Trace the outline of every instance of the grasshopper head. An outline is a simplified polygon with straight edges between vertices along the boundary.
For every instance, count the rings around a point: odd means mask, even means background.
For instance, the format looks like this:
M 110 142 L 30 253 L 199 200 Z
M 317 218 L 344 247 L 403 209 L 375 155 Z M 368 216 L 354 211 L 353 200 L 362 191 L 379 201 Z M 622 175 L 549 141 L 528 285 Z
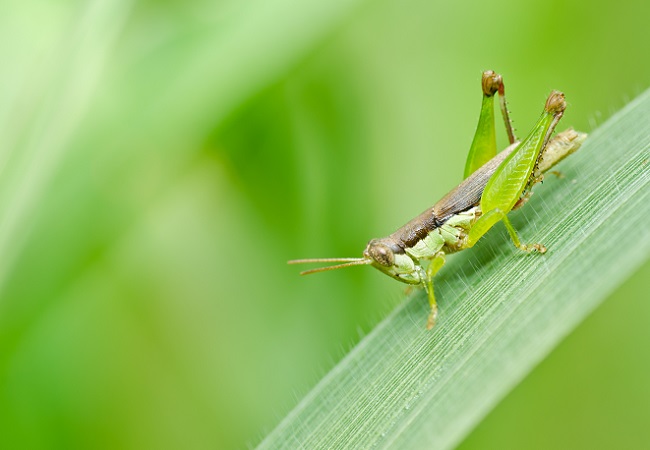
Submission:
M 394 246 L 382 239 L 372 239 L 368 244 L 363 253 L 365 259 L 371 259 L 373 265 L 378 265 L 382 267 L 389 267 L 395 264 L 395 252 L 399 251 L 399 247 Z
M 423 278 L 422 271 L 420 266 L 416 266 L 414 260 L 406 254 L 402 248 L 389 238 L 371 240 L 364 251 L 362 258 L 323 258 L 292 260 L 287 262 L 291 264 L 316 263 L 339 263 L 334 265 L 302 271 L 301 274 L 304 275 L 358 265 L 371 265 L 393 278 L 408 284 L 418 284 L 422 282 Z
M 382 239 L 374 239 L 369 242 L 363 254 L 365 259 L 370 260 L 370 264 L 391 277 L 408 284 L 418 284 L 422 282 L 421 271 L 418 265 L 416 268 L 414 260 L 404 252 L 403 248 L 398 245 L 391 238 L 384 238 Z

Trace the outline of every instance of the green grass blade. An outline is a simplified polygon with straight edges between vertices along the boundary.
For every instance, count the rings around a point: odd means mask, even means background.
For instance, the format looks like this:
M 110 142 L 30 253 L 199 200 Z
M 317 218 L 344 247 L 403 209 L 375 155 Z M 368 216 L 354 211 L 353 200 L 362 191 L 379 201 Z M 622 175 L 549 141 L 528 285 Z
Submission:
M 650 134 L 650 90 L 645 93 L 591 134 L 581 150 L 559 166 L 566 178 L 549 178 L 536 192 L 526 208 L 511 215 L 524 240 L 542 242 L 550 249 L 545 256 L 520 254 L 507 241 L 504 228 L 498 227 L 472 250 L 453 257 L 435 281 L 441 312 L 434 332 L 423 330 L 428 306 L 423 292 L 416 293 L 358 344 L 263 441 L 259 448 L 449 448 L 459 443 L 516 384 L 650 255 Z

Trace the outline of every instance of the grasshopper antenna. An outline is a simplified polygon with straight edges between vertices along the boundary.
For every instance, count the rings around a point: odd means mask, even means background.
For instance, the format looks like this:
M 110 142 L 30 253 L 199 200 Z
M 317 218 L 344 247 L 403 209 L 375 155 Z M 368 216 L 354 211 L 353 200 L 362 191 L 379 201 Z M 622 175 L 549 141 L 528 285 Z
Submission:
M 323 262 L 343 263 L 340 264 L 302 271 L 299 275 L 305 275 L 348 267 L 359 265 L 366 265 L 371 264 L 372 260 L 365 258 L 315 258 L 313 259 L 301 259 L 288 261 L 288 264 L 318 263 Z

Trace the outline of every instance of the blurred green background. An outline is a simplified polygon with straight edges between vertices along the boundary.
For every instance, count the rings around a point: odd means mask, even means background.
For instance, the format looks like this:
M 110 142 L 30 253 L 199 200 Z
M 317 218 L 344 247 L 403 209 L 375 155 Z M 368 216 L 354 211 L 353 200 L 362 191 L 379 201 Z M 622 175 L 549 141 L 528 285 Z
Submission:
M 0 447 L 34 449 L 239 448 L 254 446 L 353 345 L 403 299 L 403 286 L 374 271 L 360 267 L 301 279 L 285 260 L 303 257 L 358 256 L 368 239 L 388 234 L 458 184 L 479 111 L 481 71 L 492 68 L 504 75 L 510 108 L 520 136 L 533 124 L 550 89 L 563 89 L 570 104 L 562 123 L 588 132 L 649 86 L 650 5 L 645 1 L 462 2 L 377 0 L 141 1 L 74 1 L 60 2 L 4 0 L 0 12 Z M 640 448 L 650 440 L 649 283 L 650 267 L 647 263 L 520 385 L 463 444 L 461 448 Z

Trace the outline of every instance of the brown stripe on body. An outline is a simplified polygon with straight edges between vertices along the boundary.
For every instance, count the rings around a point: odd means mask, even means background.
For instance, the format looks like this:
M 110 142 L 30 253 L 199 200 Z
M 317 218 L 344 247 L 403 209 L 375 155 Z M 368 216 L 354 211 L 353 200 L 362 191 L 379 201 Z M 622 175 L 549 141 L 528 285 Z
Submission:
M 392 239 L 404 248 L 411 248 L 419 241 L 425 238 L 428 233 L 441 225 L 437 220 L 432 208 L 431 207 L 413 219 L 388 237 Z
M 515 149 L 518 143 L 514 143 L 502 151 L 471 175 L 434 205 L 416 217 L 388 237 L 405 248 L 411 248 L 435 229 L 441 226 L 453 216 L 479 205 L 482 193 L 490 178 L 504 159 Z

